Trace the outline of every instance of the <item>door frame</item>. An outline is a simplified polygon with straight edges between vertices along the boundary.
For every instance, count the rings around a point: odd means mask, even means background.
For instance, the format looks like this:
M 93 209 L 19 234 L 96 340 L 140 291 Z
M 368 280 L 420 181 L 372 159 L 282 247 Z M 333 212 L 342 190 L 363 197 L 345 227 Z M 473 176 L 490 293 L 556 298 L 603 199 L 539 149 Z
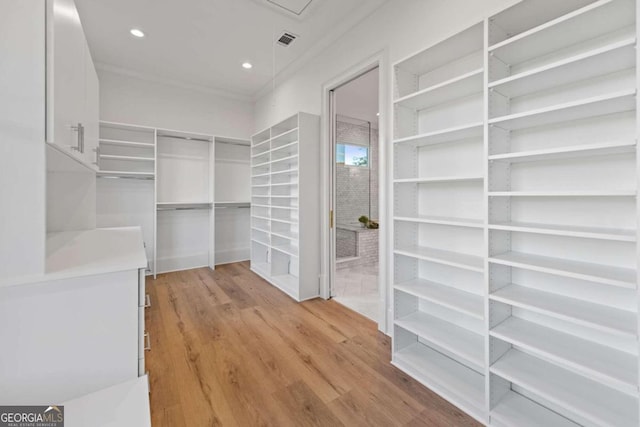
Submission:
M 389 210 L 388 196 L 390 192 L 388 185 L 388 175 L 392 171 L 390 162 L 392 151 L 390 144 L 390 118 L 388 108 L 391 92 L 388 48 L 386 48 L 356 63 L 322 85 L 321 142 L 321 261 L 320 296 L 325 299 L 330 299 L 331 285 L 335 279 L 335 223 L 330 225 L 332 211 L 335 207 L 334 175 L 335 169 L 333 139 L 333 121 L 331 116 L 333 109 L 331 93 L 336 89 L 375 68 L 379 69 L 378 103 L 379 119 L 378 125 L 379 179 L 378 196 L 380 229 L 379 236 L 379 266 L 378 283 L 380 306 L 378 329 L 385 334 L 390 334 L 392 319 L 390 285 L 391 246 L 392 226 L 390 219 L 393 214 Z

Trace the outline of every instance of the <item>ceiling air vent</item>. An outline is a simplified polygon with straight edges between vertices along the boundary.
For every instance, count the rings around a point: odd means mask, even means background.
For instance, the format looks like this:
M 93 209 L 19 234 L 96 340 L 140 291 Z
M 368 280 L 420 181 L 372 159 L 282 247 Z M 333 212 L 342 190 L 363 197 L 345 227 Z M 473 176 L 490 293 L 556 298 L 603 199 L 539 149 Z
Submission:
M 288 47 L 297 37 L 297 36 L 289 32 L 285 32 L 277 39 L 277 43 L 283 46 Z

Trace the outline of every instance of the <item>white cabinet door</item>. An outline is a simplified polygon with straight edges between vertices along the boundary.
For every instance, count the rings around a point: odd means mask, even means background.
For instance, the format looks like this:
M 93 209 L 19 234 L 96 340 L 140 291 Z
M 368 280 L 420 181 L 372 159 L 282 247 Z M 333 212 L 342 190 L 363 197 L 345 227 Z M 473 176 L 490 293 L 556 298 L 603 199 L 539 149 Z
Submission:
M 84 128 L 83 132 L 84 144 L 84 160 L 86 164 L 97 170 L 97 155 L 99 132 L 99 82 L 98 78 L 87 43 L 85 42 L 84 54 L 85 88 L 85 99 L 82 124 Z
M 49 103 L 49 120 L 53 119 L 53 140 L 48 141 L 74 153 L 78 158 L 82 158 L 82 154 L 78 151 L 80 138 L 77 128 L 82 119 L 85 102 L 85 65 L 84 61 L 85 45 L 85 40 L 79 16 L 73 0 L 53 0 L 53 31 L 48 34 L 54 41 L 48 45 L 53 49 L 53 63 L 48 68 L 48 72 L 53 73 L 53 98 Z

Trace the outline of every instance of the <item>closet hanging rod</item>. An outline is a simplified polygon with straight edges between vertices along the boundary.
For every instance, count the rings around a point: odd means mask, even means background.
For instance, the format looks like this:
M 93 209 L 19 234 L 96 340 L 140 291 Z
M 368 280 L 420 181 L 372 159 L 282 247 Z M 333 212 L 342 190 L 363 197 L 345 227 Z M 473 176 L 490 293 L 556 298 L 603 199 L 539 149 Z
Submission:
M 240 146 L 250 147 L 250 142 L 246 141 L 247 142 L 241 141 L 237 141 L 223 140 L 217 139 L 216 138 L 215 143 L 219 143 L 231 145 Z
M 157 211 L 175 211 L 196 210 L 210 210 L 211 208 L 212 207 L 208 207 L 202 206 L 204 207 L 198 207 L 194 206 L 192 207 L 161 207 L 157 208 Z
M 119 176 L 99 175 L 98 173 L 97 177 L 99 178 L 110 179 L 125 179 L 146 180 L 150 180 L 152 181 L 156 179 L 153 177 L 133 176 Z
M 219 203 L 215 203 L 215 208 L 250 208 L 250 205 L 251 206 L 249 202 L 217 202 Z
M 157 137 L 161 137 L 177 139 L 190 141 L 205 142 L 211 143 L 212 141 L 211 139 L 192 137 L 188 137 L 172 135 L 160 134 L 158 134 Z

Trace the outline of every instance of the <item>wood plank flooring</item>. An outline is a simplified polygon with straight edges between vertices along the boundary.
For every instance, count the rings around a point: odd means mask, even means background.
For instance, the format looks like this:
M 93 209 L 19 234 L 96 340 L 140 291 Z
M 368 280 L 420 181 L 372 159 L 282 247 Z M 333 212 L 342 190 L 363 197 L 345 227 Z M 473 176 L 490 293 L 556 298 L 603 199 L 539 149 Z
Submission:
M 248 262 L 219 266 L 215 271 L 199 269 L 161 275 L 155 280 L 147 278 L 147 288 L 152 304 L 146 315 L 147 329 L 150 333 L 152 348 L 145 356 L 150 374 L 152 423 L 154 427 L 253 426 L 480 426 L 475 421 L 397 369 L 390 365 L 390 339 L 377 331 L 374 323 L 334 302 L 318 299 L 298 304 L 250 271 Z

